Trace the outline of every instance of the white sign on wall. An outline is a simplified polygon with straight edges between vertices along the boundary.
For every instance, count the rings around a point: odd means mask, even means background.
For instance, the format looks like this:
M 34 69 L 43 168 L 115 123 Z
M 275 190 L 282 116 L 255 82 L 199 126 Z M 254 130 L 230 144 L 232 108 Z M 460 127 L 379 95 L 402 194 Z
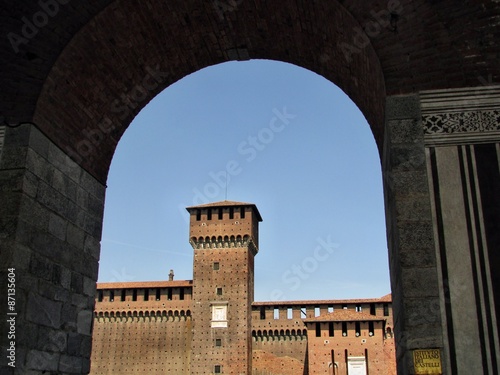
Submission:
M 362 357 L 348 357 L 348 371 L 349 375 L 365 375 L 367 374 L 366 367 L 366 360 L 364 356 Z

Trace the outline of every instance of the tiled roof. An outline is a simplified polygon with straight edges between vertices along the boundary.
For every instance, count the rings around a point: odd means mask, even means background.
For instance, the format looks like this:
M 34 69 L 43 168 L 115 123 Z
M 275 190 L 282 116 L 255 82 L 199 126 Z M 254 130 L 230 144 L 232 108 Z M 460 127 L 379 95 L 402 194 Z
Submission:
M 333 322 L 344 321 L 382 321 L 386 319 L 381 316 L 377 316 L 368 314 L 363 312 L 358 312 L 354 310 L 344 309 L 339 310 L 334 310 L 334 312 L 325 314 L 317 317 L 304 319 L 303 321 L 306 323 L 321 322 L 328 322 L 335 321 Z
M 257 302 L 253 302 L 252 306 L 281 306 L 304 305 L 320 305 L 355 304 L 378 303 L 389 303 L 393 300 L 391 294 L 388 294 L 380 298 L 362 299 L 349 299 L 327 300 L 310 300 L 288 301 L 273 301 Z
M 173 281 L 155 281 L 133 282 L 111 282 L 97 283 L 97 289 L 122 289 L 145 288 L 154 288 L 177 287 L 192 287 L 193 283 L 192 280 L 175 280 Z

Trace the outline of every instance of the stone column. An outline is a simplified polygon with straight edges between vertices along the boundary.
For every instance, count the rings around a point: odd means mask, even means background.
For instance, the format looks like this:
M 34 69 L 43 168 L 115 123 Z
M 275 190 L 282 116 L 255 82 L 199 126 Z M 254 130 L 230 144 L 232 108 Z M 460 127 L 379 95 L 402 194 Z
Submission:
M 418 94 L 409 96 L 396 96 L 387 98 L 385 140 L 383 154 L 383 171 L 391 282 L 393 297 L 394 329 L 396 340 L 398 374 L 414 374 L 412 352 L 416 349 L 438 349 L 444 354 L 443 373 L 450 374 L 447 362 L 442 318 L 443 300 L 443 283 L 439 271 L 434 240 L 434 224 L 431 212 L 431 203 L 425 154 L 423 131 L 421 124 L 420 104 Z
M 91 344 L 91 328 L 97 275 L 104 202 L 105 187 L 71 160 L 33 125 L 26 124 L 16 128 L 4 127 L 0 133 L 0 142 L 3 146 L 0 155 L 0 284 L 1 354 L 2 374 L 84 374 L 89 372 Z M 7 295 L 7 284 L 10 269 L 10 276 L 15 275 L 15 305 L 8 306 Z M 10 341 L 15 343 L 15 367 L 5 366 L 7 349 L 11 346 Z M 4 321 L 15 317 L 14 331 Z M 16 335 L 12 340 L 7 339 L 9 331 Z
M 500 107 L 500 86 L 484 86 L 479 88 L 430 91 L 420 93 L 423 127 L 431 194 L 437 257 L 444 288 L 443 328 L 446 334 L 450 358 L 450 374 L 499 374 L 500 366 L 498 322 L 500 309 Z

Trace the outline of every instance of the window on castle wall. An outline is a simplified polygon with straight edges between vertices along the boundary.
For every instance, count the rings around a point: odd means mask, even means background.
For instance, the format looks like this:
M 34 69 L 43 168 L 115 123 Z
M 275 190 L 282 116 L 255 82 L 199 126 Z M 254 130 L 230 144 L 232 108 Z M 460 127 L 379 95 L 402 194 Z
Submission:
M 221 208 L 219 208 L 218 213 L 218 219 L 221 220 L 223 219 L 223 209 Z
M 278 319 L 279 319 L 279 310 L 278 308 L 274 308 L 273 315 L 275 320 Z
M 331 306 L 329 307 L 328 308 L 328 313 L 333 313 L 334 312 L 334 308 L 335 307 Z
M 358 321 L 356 322 L 355 323 L 355 332 L 356 336 L 360 336 L 361 334 L 360 322 Z
M 207 211 L 207 220 L 212 220 L 212 211 L 213 210 L 209 209 Z
M 114 292 L 112 289 L 109 293 L 109 299 L 112 303 L 114 300 Z
M 223 292 L 223 288 L 219 287 L 216 289 L 216 293 L 218 296 L 222 296 Z
M 317 322 L 316 325 L 315 329 L 316 337 L 321 337 L 321 324 Z
M 265 320 L 265 308 L 266 307 L 262 306 L 260 308 L 260 318 L 261 320 Z
M 132 301 L 137 301 L 137 289 L 133 289 Z
M 314 316 L 316 317 L 320 316 L 320 307 L 315 307 L 314 312 Z
M 342 307 L 342 309 L 348 309 L 348 308 L 347 304 L 343 304 Z
M 220 339 L 216 339 L 215 342 L 215 346 L 217 347 L 221 347 L 222 345 L 222 340 Z
M 375 322 L 371 321 L 369 323 L 369 336 L 374 336 L 375 332 L 374 327 L 374 323 Z
M 307 316 L 307 310 L 306 308 L 302 308 L 300 309 L 301 315 L 301 319 L 305 319 Z
M 245 218 L 245 207 L 241 207 L 240 210 L 240 218 L 243 219 Z
M 149 289 L 144 289 L 144 301 L 148 301 L 149 299 Z
M 222 366 L 218 365 L 215 365 L 214 368 L 214 372 L 215 374 L 219 374 L 222 373 Z
M 160 288 L 156 288 L 156 301 L 159 301 L 161 298 L 161 290 Z
M 347 322 L 342 322 L 342 334 L 345 338 L 348 335 Z
M 98 292 L 98 302 L 102 302 L 103 300 L 103 292 L 104 291 L 100 290 Z
M 172 288 L 168 288 L 167 290 L 167 294 L 168 300 L 172 300 Z
M 229 209 L 229 219 L 234 219 L 234 209 L 235 208 L 231 207 Z
M 214 262 L 213 265 L 213 270 L 219 270 L 220 268 L 220 263 L 218 262 Z
M 196 210 L 196 221 L 200 221 L 201 219 L 201 210 L 197 209 L 199 210 Z
M 122 289 L 121 292 L 121 301 L 125 301 L 126 299 L 126 289 Z
M 334 324 L 333 322 L 329 322 L 329 337 L 334 337 Z
M 293 317 L 293 309 L 291 308 L 287 308 L 287 319 L 292 319 Z
M 389 316 L 389 307 L 387 303 L 384 303 L 383 306 L 383 312 L 384 316 Z
M 356 304 L 356 310 L 357 312 L 361 312 L 362 310 L 362 306 L 358 304 L 357 306 Z
M 185 293 L 184 288 L 181 287 L 180 290 L 179 294 L 179 298 L 180 300 L 184 300 L 185 296 L 184 291 Z
M 372 315 L 376 315 L 376 310 L 375 305 L 376 304 L 372 303 L 370 305 L 370 314 Z

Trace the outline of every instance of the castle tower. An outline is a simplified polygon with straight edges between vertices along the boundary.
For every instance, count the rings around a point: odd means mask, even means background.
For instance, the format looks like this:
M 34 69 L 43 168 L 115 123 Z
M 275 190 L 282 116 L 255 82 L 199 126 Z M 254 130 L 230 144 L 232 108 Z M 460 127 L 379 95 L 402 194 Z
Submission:
M 191 375 L 220 374 L 250 375 L 252 354 L 251 329 L 251 307 L 254 297 L 254 257 L 258 251 L 258 224 L 262 219 L 255 204 L 227 201 L 213 203 L 186 208 L 190 214 L 190 242 L 194 250 L 193 285 L 193 337 L 191 349 Z

